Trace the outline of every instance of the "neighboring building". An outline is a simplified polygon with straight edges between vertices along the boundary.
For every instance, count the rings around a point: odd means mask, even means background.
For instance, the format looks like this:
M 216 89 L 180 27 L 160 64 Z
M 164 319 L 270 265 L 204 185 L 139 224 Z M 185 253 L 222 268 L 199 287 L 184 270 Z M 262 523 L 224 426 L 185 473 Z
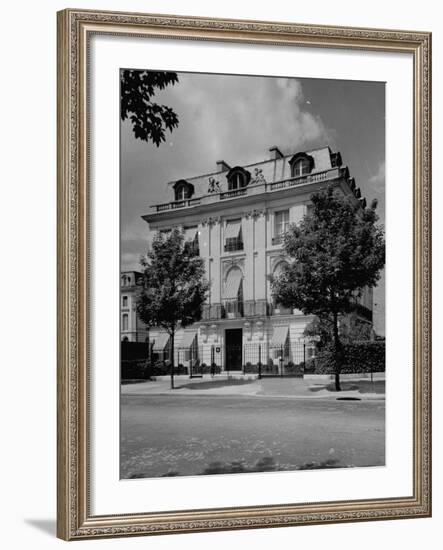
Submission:
M 246 361 L 257 362 L 257 348 L 263 363 L 277 357 L 281 360 L 298 362 L 296 358 L 305 327 L 313 318 L 298 311 L 286 309 L 273 301 L 268 276 L 279 272 L 287 261 L 282 248 L 282 238 L 290 223 L 298 223 L 308 211 L 311 194 L 331 184 L 366 205 L 347 167 L 343 166 L 340 153 L 333 153 L 329 147 L 284 156 L 277 147 L 271 147 L 271 159 L 250 165 L 230 167 L 225 161 L 217 161 L 217 172 L 168 183 L 171 201 L 152 206 L 149 213 L 143 216 L 151 231 L 169 231 L 173 227 L 182 227 L 186 236 L 205 261 L 206 275 L 211 284 L 208 302 L 204 307 L 202 320 L 194 325 L 178 332 L 176 337 L 177 363 L 184 362 L 198 355 L 207 364 L 214 362 L 223 369 L 232 370 L 240 369 Z M 372 322 L 372 290 L 366 290 L 355 317 L 362 322 Z M 168 337 L 152 328 L 151 333 L 157 353 L 167 347 Z
M 135 271 L 126 271 L 121 273 L 121 290 L 120 294 L 121 306 L 120 310 L 121 312 L 121 341 L 138 342 L 149 342 L 149 333 L 145 324 L 139 318 L 136 311 L 136 299 L 137 283 L 141 280 L 142 274 Z

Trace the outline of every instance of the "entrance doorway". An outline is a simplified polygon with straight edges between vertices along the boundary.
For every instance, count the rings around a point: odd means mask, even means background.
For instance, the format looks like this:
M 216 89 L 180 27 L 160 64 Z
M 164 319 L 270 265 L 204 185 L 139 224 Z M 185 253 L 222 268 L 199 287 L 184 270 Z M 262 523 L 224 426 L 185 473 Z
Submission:
M 242 328 L 238 329 L 225 329 L 225 346 L 226 368 L 227 371 L 242 370 Z

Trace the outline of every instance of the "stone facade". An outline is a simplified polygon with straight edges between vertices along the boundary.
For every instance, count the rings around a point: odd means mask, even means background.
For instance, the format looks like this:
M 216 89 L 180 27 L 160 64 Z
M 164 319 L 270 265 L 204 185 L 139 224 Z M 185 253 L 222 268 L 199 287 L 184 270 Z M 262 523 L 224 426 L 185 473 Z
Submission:
M 194 242 L 205 262 L 207 279 L 212 283 L 208 302 L 204 307 L 201 322 L 178 332 L 175 344 L 178 364 L 193 358 L 193 354 L 186 354 L 181 345 L 182 339 L 188 345 L 195 331 L 194 347 L 198 348 L 199 359 L 207 364 L 214 362 L 224 370 L 239 370 L 245 361 L 245 349 L 254 344 L 260 346 L 261 362 L 273 356 L 270 349 L 286 346 L 285 361 L 297 362 L 296 351 L 303 340 L 303 331 L 312 318 L 296 310 L 291 311 L 274 304 L 268 276 L 276 273 L 286 261 L 282 246 L 282 236 L 289 223 L 298 223 L 308 211 L 311 194 L 331 184 L 344 193 L 365 204 L 347 167 L 343 166 L 340 153 L 333 153 L 329 147 L 284 156 L 277 147 L 272 147 L 270 159 L 252 165 L 231 167 L 224 161 L 217 161 L 218 172 L 169 183 L 170 202 L 151 206 L 149 213 L 143 216 L 151 231 L 166 231 L 174 227 L 184 228 L 186 238 Z M 369 323 L 372 313 L 372 294 L 369 290 L 364 296 L 362 307 Z M 153 329 L 150 336 L 154 341 L 158 332 Z
M 136 293 L 138 280 L 142 277 L 141 273 L 134 271 L 126 271 L 121 273 L 120 282 L 121 291 L 120 294 L 120 309 L 121 313 L 120 326 L 121 330 L 120 332 L 122 341 L 137 342 L 144 342 L 148 341 L 149 335 L 148 331 L 144 323 L 138 318 L 136 311 Z

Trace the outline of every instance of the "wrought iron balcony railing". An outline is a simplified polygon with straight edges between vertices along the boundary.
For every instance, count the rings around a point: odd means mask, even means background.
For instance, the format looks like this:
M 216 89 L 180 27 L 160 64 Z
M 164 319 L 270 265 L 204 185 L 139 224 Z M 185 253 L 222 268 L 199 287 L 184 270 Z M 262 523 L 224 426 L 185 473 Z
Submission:
M 242 239 L 236 238 L 227 238 L 226 241 L 224 248 L 224 252 L 229 252 L 240 251 L 244 249 L 244 247 Z
M 252 185 L 238 189 L 203 195 L 195 198 L 187 199 L 154 205 L 151 207 L 154 212 L 161 212 L 190 207 L 209 204 L 222 200 L 234 199 L 238 197 L 247 196 L 277 191 L 300 185 L 306 184 L 323 182 L 327 180 L 332 180 L 339 177 L 348 178 L 349 174 L 346 167 L 334 167 L 334 168 L 320 172 L 293 177 L 278 181 L 269 183 L 266 182 Z
M 284 233 L 282 233 L 273 237 L 272 238 L 272 245 L 279 245 L 283 243 L 284 237 Z
M 233 318 L 244 317 L 244 305 L 243 301 L 233 299 L 231 300 L 224 300 L 223 306 L 224 308 L 224 316 L 228 319 Z

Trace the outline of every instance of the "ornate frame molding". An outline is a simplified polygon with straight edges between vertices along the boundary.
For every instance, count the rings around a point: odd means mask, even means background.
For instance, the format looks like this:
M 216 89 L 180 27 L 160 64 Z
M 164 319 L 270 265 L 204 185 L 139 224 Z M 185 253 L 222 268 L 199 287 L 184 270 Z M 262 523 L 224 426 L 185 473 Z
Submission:
M 427 517 L 431 512 L 431 252 L 431 33 L 238 20 L 216 19 L 68 9 L 58 13 L 58 289 L 58 536 L 66 540 L 99 537 L 177 533 L 340 522 Z M 96 33 L 102 34 L 198 40 L 232 41 L 259 44 L 314 46 L 411 53 L 414 59 L 414 297 L 414 438 L 413 495 L 408 497 L 365 500 L 291 504 L 172 512 L 140 513 L 131 515 L 91 516 L 89 503 L 88 416 L 88 344 L 89 337 L 88 290 L 88 142 L 87 55 L 89 38 Z

